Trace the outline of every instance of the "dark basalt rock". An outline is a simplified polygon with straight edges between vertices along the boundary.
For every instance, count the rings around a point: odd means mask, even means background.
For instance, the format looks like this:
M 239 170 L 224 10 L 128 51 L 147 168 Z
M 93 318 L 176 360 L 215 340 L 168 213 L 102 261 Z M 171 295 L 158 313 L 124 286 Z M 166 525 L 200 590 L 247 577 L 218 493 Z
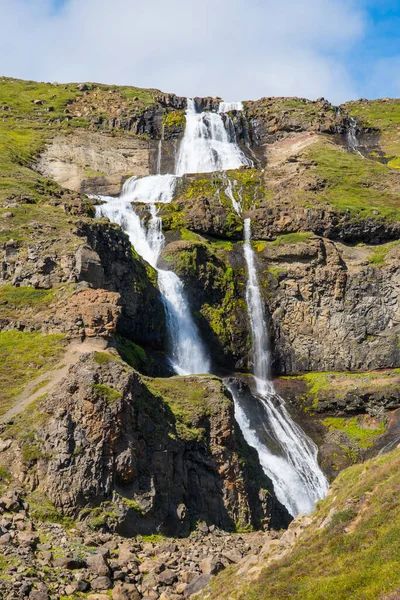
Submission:
M 97 507 L 103 502 L 111 502 L 110 507 L 104 509 L 104 515 L 111 514 L 109 525 L 126 535 L 159 533 L 182 536 L 189 534 L 193 522 L 202 521 L 228 530 L 249 526 L 258 528 L 265 525 L 278 529 L 286 526 L 291 519 L 285 508 L 275 498 L 270 480 L 263 473 L 256 451 L 247 445 L 235 421 L 233 401 L 219 379 L 211 376 L 173 379 L 170 393 L 167 380 L 159 386 L 156 380 L 144 380 L 135 372 L 112 355 L 85 355 L 70 371 L 68 378 L 40 406 L 40 411 L 47 416 L 43 425 L 37 424 L 36 437 L 41 440 L 41 457 L 33 468 L 41 489 L 58 509 L 75 516 L 81 508 Z M 196 390 L 196 404 L 190 399 L 193 415 L 185 416 L 185 426 L 180 421 L 181 407 L 175 414 L 169 393 L 181 395 L 183 403 L 189 389 Z

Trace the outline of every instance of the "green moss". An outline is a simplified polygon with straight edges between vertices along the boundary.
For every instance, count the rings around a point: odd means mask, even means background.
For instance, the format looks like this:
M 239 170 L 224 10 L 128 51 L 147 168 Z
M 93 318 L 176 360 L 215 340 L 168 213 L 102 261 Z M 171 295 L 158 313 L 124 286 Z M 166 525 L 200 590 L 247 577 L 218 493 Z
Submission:
M 23 462 L 27 464 L 32 464 L 44 456 L 38 444 L 32 442 L 26 441 L 22 447 L 21 455 Z
M 3 466 L 0 466 L 0 483 L 6 483 L 11 479 L 11 475 L 7 469 Z
M 14 240 L 14 242 L 37 243 L 44 241 L 48 244 L 49 238 L 55 238 L 53 246 L 54 250 L 65 251 L 69 249 L 73 250 L 80 244 L 75 235 L 74 219 L 65 214 L 60 208 L 51 206 L 43 205 L 22 204 L 17 207 L 12 209 L 13 218 L 9 219 L 2 218 L 5 212 L 9 212 L 9 209 L 0 208 L 0 243 Z
M 135 511 L 142 515 L 146 514 L 145 513 L 145 512 L 136 501 L 130 498 L 127 498 L 123 496 L 119 495 L 118 494 L 118 498 L 130 509 Z
M 175 425 L 179 437 L 186 440 L 201 441 L 205 440 L 205 431 L 201 424 L 202 418 L 210 414 L 210 408 L 207 389 L 201 382 L 198 377 L 173 377 L 165 379 L 153 379 L 145 378 L 146 385 L 152 394 L 161 399 L 167 404 L 174 414 L 176 421 Z M 207 376 L 207 380 L 211 377 L 212 376 Z
M 38 333 L 33 333 L 14 331 L 0 332 L 0 387 L 2 391 L 0 405 L 0 412 L 3 413 L 12 405 L 13 401 L 29 382 L 48 370 L 58 362 L 62 355 L 65 345 L 65 335 L 42 335 Z
M 99 397 L 104 399 L 108 401 L 108 403 L 112 404 L 122 399 L 123 395 L 118 391 L 109 386 L 102 384 L 92 384 L 92 386 L 96 391 Z
M 185 118 L 185 110 L 174 110 L 165 114 L 163 118 L 163 124 L 166 129 L 170 130 L 174 130 L 178 128 L 184 128 L 186 119 Z
M 391 388 L 396 388 L 399 384 L 400 369 L 392 369 L 388 371 L 377 371 L 353 373 L 345 372 L 313 372 L 302 375 L 288 378 L 294 380 L 301 380 L 305 382 L 308 387 L 306 397 L 302 399 L 314 409 L 318 409 L 320 401 L 332 398 L 337 399 L 342 399 L 350 392 L 355 392 L 361 394 L 370 393 L 383 390 L 390 394 Z
M 27 286 L 25 287 L 22 286 L 18 287 L 11 285 L 6 285 L 1 287 L 0 288 L 0 303 L 9 305 L 14 308 L 22 308 L 41 307 L 49 304 L 55 295 L 53 290 L 36 289 L 36 288 Z
M 273 242 L 269 243 L 274 246 L 279 246 L 283 245 L 290 244 L 306 243 L 314 235 L 311 233 L 294 232 L 296 233 L 292 233 L 286 234 L 279 236 Z
M 122 359 L 132 367 L 137 370 L 141 371 L 145 366 L 148 359 L 145 350 L 140 346 L 131 341 L 124 338 L 119 335 L 116 339 L 117 345 L 117 349 Z
M 384 266 L 386 263 L 386 258 L 389 252 L 400 245 L 400 241 L 391 242 L 374 247 L 372 254 L 368 258 L 369 262 L 375 266 Z
M 330 429 L 344 431 L 348 436 L 352 440 L 361 448 L 367 448 L 372 446 L 375 439 L 385 432 L 385 425 L 382 423 L 377 424 L 372 428 L 361 427 L 359 419 L 356 416 L 351 418 L 333 417 L 327 418 L 323 420 L 324 425 Z

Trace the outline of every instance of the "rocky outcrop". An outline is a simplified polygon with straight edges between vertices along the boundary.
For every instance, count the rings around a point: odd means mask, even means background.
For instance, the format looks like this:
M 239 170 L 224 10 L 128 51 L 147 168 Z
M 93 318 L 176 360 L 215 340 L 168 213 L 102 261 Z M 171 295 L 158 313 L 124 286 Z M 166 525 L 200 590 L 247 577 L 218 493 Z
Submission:
M 272 526 L 278 528 L 291 521 L 288 513 L 273 496 L 271 483 L 262 471 L 256 452 L 247 445 L 234 419 L 232 398 L 216 377 L 159 380 L 143 379 L 116 356 L 104 353 L 84 356 L 77 365 L 71 367 L 68 378 L 37 407 L 37 414 L 27 424 L 22 413 L 13 428 L 3 431 L 3 440 L 19 432 L 14 447 L 14 459 L 12 471 L 29 488 L 41 491 L 64 513 L 77 515 L 80 509 L 103 506 L 100 513 L 108 526 L 126 534 L 161 532 L 165 534 L 187 535 L 195 522 L 199 520 L 224 528 Z M 29 427 L 29 436 L 22 434 L 22 427 Z
M 273 342 L 273 364 L 276 373 L 286 374 L 307 371 L 353 371 L 395 367 L 399 365 L 398 329 L 399 315 L 398 288 L 400 284 L 397 254 L 381 268 L 364 265 L 362 249 L 344 247 L 322 239 L 311 239 L 306 243 L 267 247 L 259 253 L 259 271 L 265 274 L 262 278 L 269 315 L 270 330 Z
M 374 247 L 350 247 L 308 234 L 300 234 L 281 238 L 278 243 L 255 242 L 258 275 L 264 300 L 272 347 L 272 366 L 276 374 L 287 375 L 311 371 L 357 371 L 397 367 L 399 363 L 399 289 L 398 246 L 388 247 L 384 263 L 378 267 L 367 259 L 377 251 Z M 249 328 L 245 298 L 246 275 L 242 244 L 221 246 L 199 237 L 197 241 L 173 242 L 167 245 L 163 253 L 168 268 L 173 268 L 183 279 L 201 330 L 219 364 L 236 369 L 250 368 L 248 337 Z
M 122 183 L 129 175 L 144 176 L 149 174 L 149 145 L 147 141 L 137 137 L 125 135 L 113 136 L 90 131 L 77 131 L 69 134 L 59 134 L 54 137 L 40 157 L 36 165 L 37 170 L 45 176 L 57 181 L 62 186 L 75 191 L 89 194 L 116 195 L 120 193 Z
M 49 314 L 48 304 L 30 306 L 21 302 L 14 305 L 5 303 L 1 312 L 1 329 L 9 329 L 34 330 L 41 329 L 48 333 L 65 333 L 69 336 L 104 335 L 108 337 L 116 332 L 139 343 L 159 349 L 163 347 L 165 335 L 164 310 L 160 295 L 152 280 L 154 273 L 139 257 L 133 255 L 128 237 L 116 226 L 105 220 L 95 220 L 70 218 L 57 208 L 51 210 L 50 215 L 57 218 L 57 227 L 50 223 L 41 224 L 33 219 L 29 222 L 29 208 L 19 210 L 28 221 L 29 225 L 25 227 L 25 239 L 21 241 L 8 240 L 0 251 L 2 258 L 2 269 L 0 273 L 0 282 L 13 286 L 52 290 L 50 296 L 52 309 Z M 35 207 L 32 212 L 35 217 Z

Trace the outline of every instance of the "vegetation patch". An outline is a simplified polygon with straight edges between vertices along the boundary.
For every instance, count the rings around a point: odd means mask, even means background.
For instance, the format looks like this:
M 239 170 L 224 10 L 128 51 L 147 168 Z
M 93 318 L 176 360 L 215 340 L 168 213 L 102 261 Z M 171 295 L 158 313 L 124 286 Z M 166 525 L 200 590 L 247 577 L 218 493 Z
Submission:
M 185 110 L 174 110 L 165 114 L 163 118 L 163 124 L 166 129 L 171 130 L 180 129 L 185 127 Z
M 342 212 L 346 212 L 358 218 L 373 219 L 384 219 L 397 222 L 400 218 L 400 182 L 386 166 L 372 160 L 364 159 L 356 153 L 350 153 L 339 147 L 332 144 L 314 144 L 306 153 L 315 164 L 318 175 L 325 183 L 324 188 L 313 194 L 313 202 L 325 202 Z
M 384 433 L 386 429 L 384 423 L 376 423 L 371 427 L 360 426 L 364 424 L 359 417 L 356 416 L 351 418 L 337 417 L 331 417 L 323 420 L 323 424 L 330 429 L 344 431 L 350 439 L 350 440 L 355 442 L 358 447 L 363 448 L 368 448 L 372 446 L 375 439 Z
M 304 232 L 306 233 L 298 232 L 286 234 L 277 237 L 274 241 L 270 242 L 270 245 L 274 246 L 278 246 L 290 244 L 307 243 L 312 236 L 313 238 L 313 233 Z
M 93 384 L 92 386 L 96 391 L 99 397 L 103 399 L 107 400 L 108 403 L 112 404 L 122 399 L 123 396 L 121 392 L 118 391 L 111 387 L 104 384 Z
M 7 285 L 0 287 L 0 315 L 4 316 L 5 314 L 9 315 L 13 310 L 17 310 L 35 308 L 44 308 L 55 298 L 55 292 L 52 290 L 37 289 L 29 286 L 23 287 L 24 286 L 18 287 L 11 285 Z
M 0 413 L 4 413 L 12 404 L 15 399 L 29 382 L 48 370 L 58 362 L 63 353 L 66 342 L 64 335 L 42 335 L 38 333 L 33 333 L 14 331 L 0 332 L 0 388 L 2 392 L 0 403 Z
M 368 259 L 370 263 L 376 266 L 383 266 L 386 264 L 386 260 L 389 253 L 394 249 L 400 246 L 400 241 L 391 242 L 374 247 L 371 254 Z
M 165 379 L 156 379 L 144 378 L 146 385 L 152 394 L 162 399 L 169 407 L 173 413 L 176 419 L 175 426 L 179 437 L 186 440 L 201 441 L 205 441 L 204 417 L 208 417 L 211 413 L 211 409 L 207 387 L 207 382 L 211 380 L 218 382 L 217 378 L 214 378 L 208 375 L 203 382 L 201 376 L 193 377 L 173 377 Z
M 116 340 L 117 344 L 117 349 L 122 359 L 132 367 L 137 370 L 142 371 L 145 367 L 148 360 L 147 355 L 145 351 L 142 347 L 127 339 L 120 336 L 117 336 Z
M 207 597 L 211 600 L 226 600 L 231 597 L 237 600 L 286 600 L 290 599 L 303 600 L 376 600 L 397 591 L 400 585 L 400 573 L 398 569 L 400 558 L 400 501 L 398 491 L 400 484 L 400 449 L 391 453 L 352 467 L 342 471 L 332 485 L 331 492 L 323 501 L 319 502 L 313 516 L 313 523 L 306 530 L 293 549 L 282 559 L 267 566 L 255 582 L 249 585 L 236 575 L 236 567 L 231 567 L 211 581 L 211 593 Z

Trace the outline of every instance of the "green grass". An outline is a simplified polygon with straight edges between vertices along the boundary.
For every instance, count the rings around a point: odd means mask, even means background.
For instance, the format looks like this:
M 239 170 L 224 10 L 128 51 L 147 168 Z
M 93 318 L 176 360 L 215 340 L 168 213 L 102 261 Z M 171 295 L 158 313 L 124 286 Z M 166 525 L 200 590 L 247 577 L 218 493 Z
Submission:
M 290 244 L 306 243 L 314 235 L 311 233 L 294 232 L 296 233 L 291 233 L 282 235 L 277 237 L 274 241 L 269 244 L 273 246 L 278 246 Z
M 0 288 L 0 316 L 12 314 L 14 310 L 29 309 L 33 308 L 37 309 L 46 307 L 55 298 L 55 292 L 52 290 L 37 289 L 29 286 L 23 287 L 16 287 L 12 285 L 6 285 L 1 287 Z
M 30 516 L 34 519 L 46 523 L 57 523 L 62 525 L 66 530 L 74 527 L 75 523 L 71 518 L 64 515 L 56 509 L 54 505 L 42 492 L 34 491 L 28 495 L 26 499 L 29 504 Z
M 287 379 L 305 381 L 308 390 L 302 399 L 309 408 L 317 409 L 320 402 L 333 397 L 337 399 L 344 398 L 348 392 L 362 393 L 387 390 L 389 394 L 392 387 L 396 388 L 399 384 L 400 369 L 393 369 L 386 371 L 354 372 L 312 372 L 297 376 L 289 376 Z
M 107 400 L 108 403 L 112 404 L 123 398 L 122 393 L 118 391 L 111 387 L 104 384 L 93 384 L 92 386 L 96 391 L 99 397 L 103 399 Z
M 0 332 L 0 413 L 4 413 L 12 404 L 18 394 L 22 392 L 27 384 L 56 364 L 61 357 L 65 346 L 65 335 L 42 335 L 38 333 L 33 333 L 13 331 Z
M 10 209 L 0 208 L 0 243 L 12 240 L 16 242 L 29 242 L 36 243 L 42 240 L 48 241 L 51 237 L 54 249 L 72 249 L 82 243 L 82 242 L 73 235 L 76 231 L 75 220 L 65 214 L 60 208 L 51 206 L 42 205 L 23 204 L 15 208 L 12 208 L 13 218 L 6 219 L 1 216 Z
M 184 128 L 186 120 L 185 117 L 185 110 L 173 110 L 173 111 L 166 113 L 163 118 L 163 124 L 166 129 L 173 130 L 176 128 Z
M 1 106 L 5 108 L 1 111 L 0 126 L 0 200 L 27 197 L 34 202 L 40 202 L 46 199 L 46 194 L 59 192 L 61 188 L 56 183 L 46 179 L 29 168 L 50 139 L 59 131 L 67 132 L 77 128 L 88 128 L 92 123 L 93 117 L 111 117 L 107 113 L 117 104 L 130 114 L 134 113 L 139 114 L 155 103 L 155 97 L 159 92 L 155 90 L 94 84 L 86 95 L 82 94 L 75 83 L 67 84 L 56 84 L 17 80 L 0 76 L 0 90 Z M 90 110 L 89 116 L 81 117 L 66 114 L 66 109 L 70 110 L 75 101 L 81 106 L 88 107 L 97 106 L 94 111 Z M 102 175 L 89 173 L 89 177 Z
M 391 242 L 374 247 L 372 254 L 368 258 L 369 262 L 375 266 L 384 266 L 386 263 L 386 259 L 389 252 L 400 245 L 400 241 Z
M 179 436 L 183 439 L 200 441 L 204 438 L 205 430 L 199 424 L 203 416 L 209 415 L 211 410 L 210 404 L 208 398 L 207 388 L 205 384 L 210 379 L 209 375 L 205 380 L 203 385 L 201 379 L 198 375 L 197 377 L 173 377 L 165 379 L 156 379 L 144 378 L 146 385 L 152 394 L 160 398 L 167 404 L 174 414 L 176 421 L 176 429 Z
M 386 166 L 372 160 L 364 159 L 355 153 L 350 153 L 332 144 L 325 144 L 319 143 L 310 148 L 307 153 L 308 157 L 314 161 L 317 175 L 326 182 L 325 187 L 317 193 L 312 194 L 312 204 L 319 202 L 325 202 L 342 212 L 347 213 L 354 217 L 365 219 L 370 218 L 376 219 L 381 218 L 391 221 L 400 221 L 400 182 Z
M 122 359 L 132 367 L 137 370 L 141 371 L 145 366 L 148 359 L 145 350 L 140 346 L 131 341 L 124 338 L 118 335 L 116 339 L 117 345 L 117 349 Z
M 360 427 L 360 421 L 357 416 L 349 418 L 337 417 L 330 417 L 323 420 L 323 424 L 330 429 L 344 431 L 352 441 L 354 441 L 359 448 L 368 448 L 372 446 L 375 439 L 384 433 L 386 429 L 384 423 L 375 424 L 374 428 Z
M 314 522 L 286 557 L 266 568 L 256 582 L 249 585 L 235 574 L 235 568 L 228 569 L 212 581 L 210 600 L 272 600 L 377 600 L 385 594 L 396 591 L 400 586 L 400 572 L 398 568 L 400 560 L 400 500 L 398 492 L 400 484 L 400 450 L 349 468 L 342 472 L 334 482 L 329 496 L 319 504 L 313 515 Z M 331 519 L 330 524 L 321 530 L 319 526 L 330 513 Z

